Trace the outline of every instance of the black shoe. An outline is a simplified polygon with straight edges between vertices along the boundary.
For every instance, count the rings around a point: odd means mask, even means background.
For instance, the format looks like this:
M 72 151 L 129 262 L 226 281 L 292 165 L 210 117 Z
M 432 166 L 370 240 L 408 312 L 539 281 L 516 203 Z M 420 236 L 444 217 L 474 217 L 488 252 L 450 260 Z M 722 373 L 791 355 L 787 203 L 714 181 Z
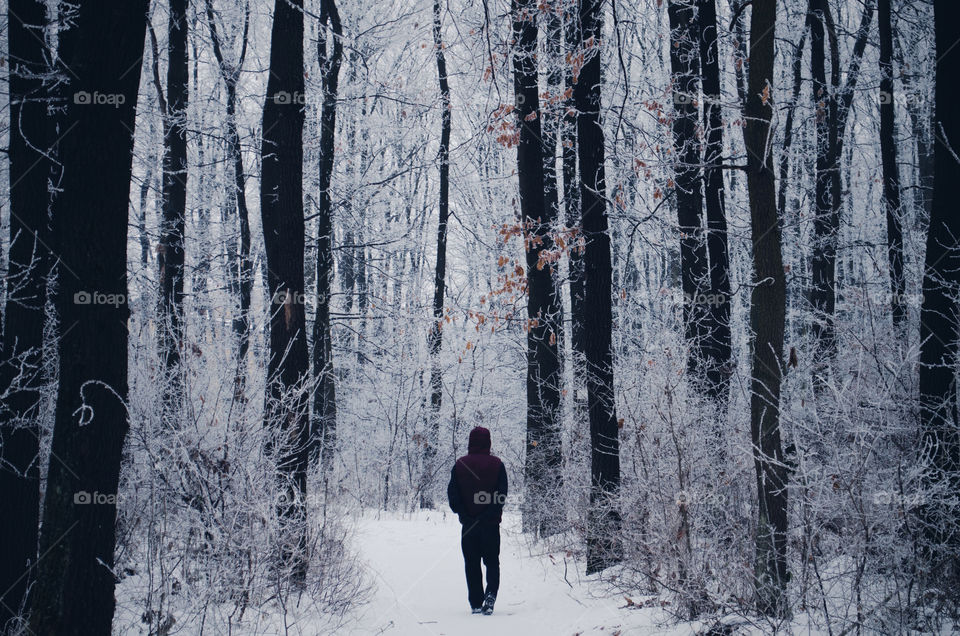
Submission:
M 489 592 L 486 596 L 481 610 L 484 615 L 490 615 L 493 613 L 494 605 L 496 600 L 496 596 Z
M 475 607 L 471 608 L 471 613 L 474 614 L 478 614 L 482 612 L 482 608 L 480 607 Z

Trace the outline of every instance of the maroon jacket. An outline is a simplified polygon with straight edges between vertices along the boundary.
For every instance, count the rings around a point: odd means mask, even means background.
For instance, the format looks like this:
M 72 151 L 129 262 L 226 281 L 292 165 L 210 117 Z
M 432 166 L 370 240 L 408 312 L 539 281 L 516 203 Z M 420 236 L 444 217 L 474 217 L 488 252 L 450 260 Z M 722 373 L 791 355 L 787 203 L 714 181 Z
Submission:
M 469 435 L 468 454 L 458 459 L 451 472 L 451 477 L 448 487 L 448 498 L 451 509 L 459 515 L 461 523 L 477 521 L 500 523 L 508 487 L 506 470 L 501 460 L 490 453 L 491 442 L 489 429 L 476 426 Z

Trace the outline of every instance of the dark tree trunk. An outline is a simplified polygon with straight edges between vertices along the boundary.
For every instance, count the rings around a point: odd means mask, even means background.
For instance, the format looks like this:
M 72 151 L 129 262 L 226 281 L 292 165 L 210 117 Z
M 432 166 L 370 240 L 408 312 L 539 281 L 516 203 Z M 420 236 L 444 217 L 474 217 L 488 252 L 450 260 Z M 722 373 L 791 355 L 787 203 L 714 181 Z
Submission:
M 846 75 L 847 79 L 841 88 L 839 47 L 836 30 L 828 0 L 813 0 L 811 6 L 814 13 L 811 17 L 811 69 L 816 74 L 818 48 L 822 52 L 824 35 L 820 36 L 821 44 L 817 44 L 816 24 L 825 29 L 831 52 L 831 87 L 826 89 L 825 78 L 814 78 L 814 98 L 817 111 L 818 138 L 817 181 L 815 200 L 816 214 L 814 222 L 814 254 L 811 266 L 813 282 L 810 292 L 810 302 L 816 314 L 813 329 L 817 349 L 813 358 L 824 364 L 836 354 L 836 339 L 834 322 L 836 298 L 836 256 L 842 200 L 842 184 L 840 160 L 843 156 L 846 125 L 859 75 L 859 69 L 866 44 L 874 8 L 872 0 L 865 3 Z M 818 84 L 825 86 L 821 92 Z
M 888 248 L 888 262 L 891 287 L 891 304 L 894 327 L 900 327 L 906 319 L 903 237 L 900 219 L 901 191 L 899 170 L 897 159 L 894 95 L 893 68 L 892 64 L 893 44 L 891 18 L 891 0 L 878 0 L 878 19 L 880 42 L 880 139 Z
M 514 48 L 513 63 L 517 126 L 519 130 L 517 161 L 521 213 L 524 231 L 528 296 L 526 396 L 527 400 L 527 433 L 526 437 L 524 527 L 528 531 L 553 532 L 557 524 L 556 512 L 563 509 L 553 503 L 547 504 L 550 493 L 560 486 L 562 457 L 560 432 L 561 362 L 559 355 L 558 339 L 561 332 L 559 301 L 553 275 L 554 224 L 556 207 L 548 207 L 545 196 L 543 147 L 536 52 L 538 32 L 536 21 L 537 10 L 532 0 L 514 0 L 512 7 Z
M 295 581 L 301 581 L 306 571 L 306 512 L 305 503 L 309 434 L 306 382 L 309 376 L 304 299 L 304 225 L 302 179 L 303 150 L 302 137 L 304 121 L 303 9 L 302 0 L 277 0 L 274 8 L 268 85 L 263 115 L 261 211 L 270 299 L 270 341 L 265 416 L 265 424 L 278 430 L 278 468 L 284 500 L 277 507 L 283 525 L 280 540 L 283 565 L 290 567 Z
M 447 233 L 449 210 L 449 149 L 451 130 L 451 115 L 450 94 L 445 57 L 443 49 L 440 0 L 433 0 L 433 37 L 440 93 L 441 125 L 439 156 L 439 190 L 436 264 L 434 281 L 433 320 L 427 341 L 431 367 L 430 382 L 431 387 L 428 437 L 424 454 L 424 474 L 420 493 L 421 507 L 432 508 L 433 502 L 429 487 L 433 482 L 436 469 L 434 465 L 439 443 L 439 428 L 442 399 L 442 377 L 439 357 L 442 349 L 442 332 L 445 284 Z
M 332 469 L 336 440 L 336 401 L 335 378 L 333 366 L 330 313 L 331 282 L 333 274 L 332 242 L 333 238 L 332 209 L 330 191 L 334 160 L 336 117 L 339 75 L 342 57 L 342 29 L 339 14 L 334 0 L 323 0 L 321 7 L 321 24 L 319 30 L 318 55 L 322 72 L 323 95 L 320 145 L 317 264 L 317 306 L 313 330 L 313 367 L 314 379 L 312 441 L 317 459 L 325 471 Z M 329 54 L 325 23 L 331 29 Z
M 704 101 L 704 125 L 706 132 L 706 141 L 704 149 L 704 188 L 706 211 L 710 296 L 708 304 L 710 313 L 707 348 L 710 365 L 707 370 L 708 387 L 713 398 L 724 405 L 728 397 L 732 358 L 730 319 L 730 302 L 731 290 L 724 180 L 722 167 L 724 146 L 719 57 L 716 0 L 699 0 L 699 45 Z
M 237 87 L 247 48 L 249 23 L 249 6 L 245 11 L 241 50 L 235 63 L 228 62 L 224 56 L 223 47 L 217 28 L 211 0 L 206 0 L 206 13 L 215 55 L 226 90 L 227 153 L 233 164 L 233 173 L 240 241 L 238 254 L 229 256 L 237 259 L 239 312 L 232 322 L 238 348 L 236 365 L 234 394 L 237 399 L 245 400 L 246 372 L 246 362 L 250 336 L 249 315 L 253 281 L 253 265 L 250 253 L 250 237 L 249 214 L 245 193 L 245 174 L 236 113 Z
M 776 0 L 753 0 L 750 33 L 750 54 L 744 138 L 747 152 L 747 180 L 751 221 L 755 286 L 751 296 L 751 328 L 753 332 L 751 399 L 751 430 L 758 494 L 758 510 L 755 582 L 758 610 L 767 615 L 784 616 L 788 611 L 786 591 L 789 576 L 786 557 L 787 537 L 787 472 L 783 460 L 779 417 L 785 313 L 785 279 L 783 267 L 771 144 L 767 143 L 773 114 L 774 56 Z
M 49 92 L 42 78 L 46 71 L 43 25 L 47 22 L 44 3 L 34 0 L 10 0 L 8 11 L 10 126 L 9 130 L 10 236 L 0 374 L 0 506 L 6 520 L 0 529 L 0 633 L 6 633 L 5 626 L 24 609 L 36 559 L 39 522 L 39 442 L 40 436 L 39 401 L 43 375 L 42 354 L 47 272 L 51 261 L 45 247 L 49 243 L 47 210 L 49 200 L 47 184 L 51 166 L 41 151 L 49 146 L 46 98 Z
M 816 117 L 816 172 L 814 204 L 815 208 L 814 227 L 815 242 L 812 263 L 812 285 L 810 291 L 810 303 L 814 313 L 813 332 L 818 348 L 814 356 L 819 363 L 823 355 L 831 358 L 835 351 L 834 315 L 835 311 L 836 251 L 837 233 L 839 229 L 839 210 L 833 207 L 834 193 L 833 188 L 838 187 L 833 178 L 835 172 L 839 174 L 839 158 L 837 154 L 837 95 L 827 86 L 825 62 L 826 58 L 825 31 L 826 14 L 830 11 L 825 0 L 813 0 L 810 7 L 812 14 L 809 19 L 811 27 L 811 72 L 813 84 L 812 96 Z
M 591 510 L 587 533 L 588 548 L 587 573 L 597 572 L 621 560 L 620 519 L 617 501 L 620 484 L 619 432 L 615 408 L 612 338 L 612 267 L 610 241 L 605 203 L 604 138 L 600 115 L 601 101 L 601 63 L 598 43 L 603 30 L 602 2 L 598 0 L 582 0 L 579 13 L 580 25 L 579 45 L 585 50 L 586 58 L 575 87 L 575 102 L 578 115 L 578 152 L 581 177 L 580 188 L 583 233 L 585 238 L 584 267 L 584 304 L 591 309 L 584 312 L 584 342 L 591 445 Z
M 78 4 L 70 29 L 60 34 L 61 60 L 71 71 L 63 134 L 59 142 L 59 158 L 63 165 L 61 190 L 53 208 L 53 230 L 60 263 L 56 305 L 61 327 L 58 348 L 60 368 L 51 456 L 45 491 L 36 582 L 32 591 L 30 633 L 72 635 L 110 633 L 114 607 L 114 564 L 116 497 L 123 445 L 128 426 L 126 407 L 127 393 L 127 229 L 135 115 L 145 32 L 147 1 L 131 0 L 121 3 L 85 2 Z
M 680 253 L 681 285 L 684 297 L 683 308 L 684 331 L 688 346 L 687 369 L 699 381 L 705 380 L 705 354 L 708 316 L 707 303 L 699 300 L 709 289 L 707 252 L 703 228 L 703 196 L 700 163 L 700 144 L 697 136 L 699 89 L 699 56 L 697 44 L 698 34 L 695 0 L 669 0 L 668 13 L 670 28 L 670 58 L 672 78 L 674 116 L 672 125 L 674 158 L 674 187 L 680 236 Z
M 960 48 L 954 46 L 960 38 L 960 24 L 955 18 L 955 6 L 951 0 L 936 0 L 934 5 L 936 38 L 935 123 L 935 168 L 933 202 L 926 250 L 920 330 L 921 344 L 919 378 L 921 406 L 921 460 L 926 471 L 925 478 L 928 487 L 927 504 L 921 508 L 929 555 L 933 561 L 930 577 L 939 576 L 944 565 L 952 565 L 948 571 L 954 578 L 960 570 L 957 530 L 960 515 L 955 502 L 960 482 L 960 436 L 957 424 L 956 371 L 959 336 L 957 293 L 960 288 L 960 216 L 955 209 L 959 200 L 960 166 L 955 153 L 960 137 L 960 111 L 951 106 L 957 86 L 960 82 Z
M 168 399 L 176 400 L 180 390 L 178 366 L 183 345 L 184 243 L 187 180 L 188 176 L 186 130 L 188 95 L 187 14 L 188 0 L 170 0 L 168 27 L 168 56 L 166 96 L 160 95 L 163 115 L 164 151 L 162 181 L 163 203 L 158 262 L 160 287 L 161 350 L 169 376 Z
M 153 169 L 155 158 L 151 155 L 147 160 L 147 168 L 140 189 L 138 224 L 139 241 L 141 250 L 141 266 L 145 268 L 149 265 L 150 241 L 148 236 L 146 227 L 148 202 L 153 179 Z

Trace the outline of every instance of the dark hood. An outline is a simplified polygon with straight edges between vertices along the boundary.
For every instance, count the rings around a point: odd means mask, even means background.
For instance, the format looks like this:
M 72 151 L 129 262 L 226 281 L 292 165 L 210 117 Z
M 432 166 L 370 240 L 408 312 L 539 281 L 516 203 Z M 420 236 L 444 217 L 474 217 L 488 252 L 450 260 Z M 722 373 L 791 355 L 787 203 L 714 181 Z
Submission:
M 473 428 L 469 435 L 468 454 L 489 454 L 491 447 L 491 440 L 490 431 L 483 427 L 477 427 Z

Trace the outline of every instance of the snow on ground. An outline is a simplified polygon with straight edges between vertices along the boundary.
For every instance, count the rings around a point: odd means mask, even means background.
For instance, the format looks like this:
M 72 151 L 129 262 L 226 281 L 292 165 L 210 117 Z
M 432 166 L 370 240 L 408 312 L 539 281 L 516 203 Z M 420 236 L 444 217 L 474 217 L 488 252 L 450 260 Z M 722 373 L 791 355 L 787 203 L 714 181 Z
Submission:
M 659 627 L 668 618 L 658 609 L 620 609 L 627 604 L 623 596 L 603 593 L 597 583 L 583 576 L 582 564 L 567 558 L 565 582 L 563 553 L 540 555 L 532 552 L 527 539 L 519 533 L 519 518 L 506 513 L 501 531 L 501 584 L 493 616 L 470 614 L 459 542 L 460 526 L 455 515 L 439 512 L 420 512 L 412 514 L 365 513 L 359 522 L 354 543 L 375 581 L 376 589 L 372 601 L 358 610 L 357 620 L 341 630 L 349 635 L 472 636 L 546 635 L 571 636 L 577 634 L 636 635 L 691 634 L 691 626 Z

